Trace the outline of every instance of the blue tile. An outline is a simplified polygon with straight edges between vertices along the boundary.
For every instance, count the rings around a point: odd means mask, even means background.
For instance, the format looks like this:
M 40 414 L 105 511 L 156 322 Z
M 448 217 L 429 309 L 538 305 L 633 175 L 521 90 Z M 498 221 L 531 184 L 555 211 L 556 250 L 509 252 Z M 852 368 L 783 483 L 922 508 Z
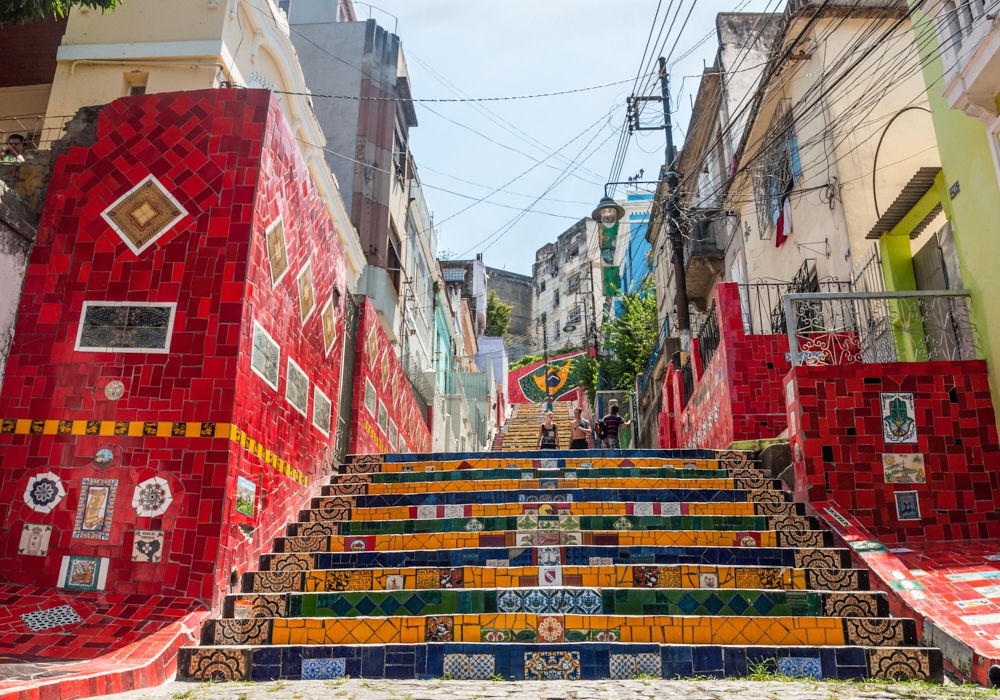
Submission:
M 723 650 L 725 674 L 727 678 L 736 678 L 745 677 L 748 671 L 746 653 L 746 647 L 727 647 Z
M 691 662 L 672 662 L 662 664 L 662 674 L 665 679 L 678 678 L 685 679 L 695 676 Z
M 837 656 L 837 663 L 838 667 L 853 666 L 867 667 L 867 661 L 864 648 L 858 647 L 841 647 L 836 650 Z
M 251 667 L 250 679 L 257 682 L 264 681 L 276 680 L 281 677 L 281 670 L 280 666 L 272 665 L 263 665 L 253 664 Z
M 281 666 L 281 647 L 262 646 L 253 649 L 253 661 L 254 665 L 271 666 Z
M 663 645 L 660 649 L 662 662 L 664 665 L 675 662 L 685 662 L 690 663 L 693 659 L 693 650 L 691 646 L 675 645 Z
M 693 668 L 696 673 L 708 673 L 714 671 L 722 672 L 723 667 L 722 651 L 720 647 L 714 646 L 697 646 L 694 648 L 693 661 Z
M 383 677 L 385 665 L 385 652 L 384 647 L 372 646 L 364 646 L 362 654 L 362 676 L 372 678 L 379 678 Z

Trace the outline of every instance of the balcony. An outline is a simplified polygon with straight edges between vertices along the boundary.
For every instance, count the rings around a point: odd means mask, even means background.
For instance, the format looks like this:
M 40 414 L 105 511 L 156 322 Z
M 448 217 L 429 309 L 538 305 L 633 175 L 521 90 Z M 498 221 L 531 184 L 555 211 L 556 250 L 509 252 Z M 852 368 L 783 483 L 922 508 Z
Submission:
M 704 310 L 708 305 L 708 296 L 716 280 L 724 270 L 725 248 L 727 232 L 727 221 L 720 210 L 696 210 L 695 214 L 698 218 L 691 228 L 689 234 L 684 240 L 684 255 L 686 279 L 686 288 L 689 299 L 699 310 Z
M 1000 90 L 1000 30 L 995 21 L 1000 4 L 995 0 L 932 0 L 925 9 L 928 15 L 934 17 L 944 66 L 944 85 L 943 94 L 951 108 L 963 111 L 967 115 L 989 125 L 997 116 L 995 97 Z

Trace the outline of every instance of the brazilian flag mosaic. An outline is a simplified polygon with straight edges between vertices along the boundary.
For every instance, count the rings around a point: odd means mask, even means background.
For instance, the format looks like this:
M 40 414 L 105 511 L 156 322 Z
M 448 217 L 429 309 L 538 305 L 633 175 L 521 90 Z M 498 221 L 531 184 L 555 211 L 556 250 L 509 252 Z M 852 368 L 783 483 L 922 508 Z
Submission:
M 519 386 L 525 398 L 534 403 L 540 403 L 546 399 L 546 388 L 557 399 L 577 387 L 582 378 L 579 371 L 579 361 L 586 357 L 584 352 L 571 356 L 549 361 L 548 365 L 542 365 L 530 373 L 523 375 L 519 380 Z

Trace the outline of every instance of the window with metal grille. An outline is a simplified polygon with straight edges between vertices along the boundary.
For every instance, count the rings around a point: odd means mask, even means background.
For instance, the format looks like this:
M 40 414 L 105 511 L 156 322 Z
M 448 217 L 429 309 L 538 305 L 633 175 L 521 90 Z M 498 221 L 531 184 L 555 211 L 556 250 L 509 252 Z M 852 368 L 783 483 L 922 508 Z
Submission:
M 757 156 L 757 162 L 753 167 L 753 193 L 761 239 L 770 239 L 776 227 L 782 208 L 802 173 L 799 153 L 790 100 L 782 99 L 778 106 L 765 135 L 762 150 Z

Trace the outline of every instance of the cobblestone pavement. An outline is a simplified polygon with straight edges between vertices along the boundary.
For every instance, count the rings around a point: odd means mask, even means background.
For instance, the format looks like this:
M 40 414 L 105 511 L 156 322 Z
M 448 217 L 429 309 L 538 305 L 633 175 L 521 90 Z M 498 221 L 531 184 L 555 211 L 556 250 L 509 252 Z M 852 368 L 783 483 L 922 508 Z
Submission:
M 870 684 L 834 682 L 712 681 L 565 681 L 509 682 L 429 680 L 378 680 L 348 679 L 333 681 L 291 681 L 287 682 L 194 684 L 187 682 L 171 682 L 159 687 L 110 696 L 117 700 L 335 700 L 614 700 L 625 700 L 647 698 L 682 698 L 689 700 L 988 700 L 1000 697 L 995 690 L 988 690 L 977 686 L 935 685 L 924 683 Z

